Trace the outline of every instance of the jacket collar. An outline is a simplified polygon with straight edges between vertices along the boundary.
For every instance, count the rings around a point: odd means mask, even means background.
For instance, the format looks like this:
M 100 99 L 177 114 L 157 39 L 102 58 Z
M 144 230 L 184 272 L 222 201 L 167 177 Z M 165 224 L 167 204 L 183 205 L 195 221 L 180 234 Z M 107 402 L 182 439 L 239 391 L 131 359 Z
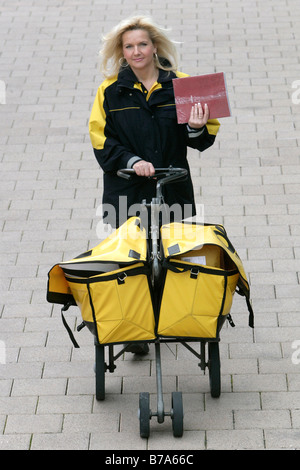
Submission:
M 117 85 L 119 89 L 124 87 L 127 88 L 133 88 L 135 83 L 139 82 L 132 69 L 128 66 L 125 68 L 120 69 L 118 76 L 118 85 Z M 176 78 L 176 74 L 174 72 L 170 71 L 165 71 L 159 68 L 159 72 L 158 83 L 162 83 L 161 84 L 169 82 L 174 78 Z

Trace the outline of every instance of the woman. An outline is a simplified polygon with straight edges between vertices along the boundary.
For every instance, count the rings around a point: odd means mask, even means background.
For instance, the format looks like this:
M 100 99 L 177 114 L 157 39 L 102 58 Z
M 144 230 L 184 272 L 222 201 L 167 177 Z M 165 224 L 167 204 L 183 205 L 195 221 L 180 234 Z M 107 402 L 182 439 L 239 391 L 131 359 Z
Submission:
M 147 16 L 136 16 L 121 22 L 105 37 L 102 50 L 102 68 L 106 79 L 99 87 L 93 106 L 89 123 L 90 136 L 96 158 L 104 173 L 104 183 L 103 202 L 107 217 L 105 221 L 116 227 L 127 219 L 131 206 L 145 200 L 149 203 L 155 194 L 156 182 L 152 179 L 138 178 L 128 181 L 117 176 L 117 170 L 124 168 L 133 168 L 138 176 L 153 176 L 156 168 L 174 166 L 188 169 L 188 181 L 175 183 L 165 187 L 164 198 L 166 205 L 178 204 L 181 208 L 184 215 L 184 208 L 189 207 L 189 216 L 195 215 L 194 193 L 187 160 L 187 146 L 202 151 L 213 145 L 219 126 L 218 120 L 209 120 L 209 108 L 205 105 L 197 104 L 191 108 L 190 118 L 187 125 L 177 123 L 175 102 L 172 79 L 188 76 L 177 71 L 175 46 L 168 38 L 162 29 L 155 25 Z M 124 203 L 120 204 L 120 196 L 126 197 L 127 207 L 122 211 Z M 115 211 L 108 211 L 111 206 Z

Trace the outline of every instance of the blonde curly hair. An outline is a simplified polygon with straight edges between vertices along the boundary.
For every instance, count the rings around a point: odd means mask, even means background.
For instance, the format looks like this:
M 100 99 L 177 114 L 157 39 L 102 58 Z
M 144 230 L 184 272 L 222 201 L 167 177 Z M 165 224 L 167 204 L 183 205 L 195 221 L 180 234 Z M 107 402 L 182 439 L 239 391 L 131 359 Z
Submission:
M 154 58 L 156 66 L 161 69 L 168 71 L 177 71 L 177 52 L 174 42 L 169 39 L 166 33 L 167 30 L 155 24 L 151 17 L 139 15 L 141 16 L 132 16 L 122 21 L 113 28 L 107 35 L 103 37 L 103 44 L 99 54 L 102 58 L 101 67 L 102 74 L 107 78 L 110 78 L 118 74 L 121 64 L 122 66 L 123 52 L 122 36 L 125 32 L 140 29 L 147 31 L 152 42 L 157 49 L 157 54 Z

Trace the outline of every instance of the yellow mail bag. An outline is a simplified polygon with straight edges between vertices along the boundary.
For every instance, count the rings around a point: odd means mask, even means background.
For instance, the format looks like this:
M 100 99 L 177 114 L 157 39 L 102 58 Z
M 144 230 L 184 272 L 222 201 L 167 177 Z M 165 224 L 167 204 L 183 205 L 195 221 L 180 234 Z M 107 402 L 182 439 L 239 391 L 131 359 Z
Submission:
M 155 324 L 150 277 L 150 271 L 147 261 L 147 242 L 145 229 L 141 228 L 139 218 L 133 217 L 126 222 L 110 236 L 90 251 L 82 254 L 72 260 L 56 264 L 50 271 L 48 275 L 48 283 L 47 298 L 48 302 L 64 304 L 64 311 L 71 305 L 76 305 L 80 308 L 83 322 L 96 337 L 99 343 L 103 344 L 150 341 L 155 338 Z M 67 327 L 72 340 L 72 334 Z M 63 323 L 67 326 L 63 316 Z
M 246 297 L 249 313 L 249 325 L 253 327 L 253 313 L 250 302 L 249 286 L 243 266 L 239 257 L 229 240 L 223 226 L 206 224 L 173 223 L 162 226 L 161 234 L 164 256 L 164 277 L 157 330 L 157 335 L 161 337 L 167 337 L 211 339 L 217 339 L 221 328 L 225 320 L 229 315 L 235 291 Z

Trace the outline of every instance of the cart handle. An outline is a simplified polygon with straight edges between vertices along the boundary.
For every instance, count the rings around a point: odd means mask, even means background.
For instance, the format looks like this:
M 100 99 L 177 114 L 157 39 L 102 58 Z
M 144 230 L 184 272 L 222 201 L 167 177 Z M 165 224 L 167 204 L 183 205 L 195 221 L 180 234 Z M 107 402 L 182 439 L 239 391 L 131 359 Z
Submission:
M 149 176 L 146 178 L 153 179 L 163 178 L 165 177 L 169 179 L 170 177 L 170 181 L 178 180 L 187 176 L 188 172 L 186 169 L 180 168 L 174 168 L 171 166 L 167 168 L 157 168 L 155 169 L 155 173 L 153 176 Z M 136 173 L 134 169 L 132 168 L 129 169 L 125 168 L 126 169 L 121 169 L 117 171 L 117 175 L 125 179 L 130 180 Z
M 158 179 L 156 187 L 157 197 L 160 198 L 162 197 L 162 186 L 173 182 L 181 180 L 185 180 L 188 174 L 188 170 L 183 168 L 174 168 L 171 166 L 167 168 L 156 168 L 154 176 L 149 176 L 146 178 L 153 179 Z M 136 174 L 135 170 L 131 168 L 132 169 L 124 169 L 118 170 L 117 175 L 125 179 L 129 180 Z

